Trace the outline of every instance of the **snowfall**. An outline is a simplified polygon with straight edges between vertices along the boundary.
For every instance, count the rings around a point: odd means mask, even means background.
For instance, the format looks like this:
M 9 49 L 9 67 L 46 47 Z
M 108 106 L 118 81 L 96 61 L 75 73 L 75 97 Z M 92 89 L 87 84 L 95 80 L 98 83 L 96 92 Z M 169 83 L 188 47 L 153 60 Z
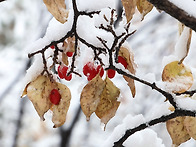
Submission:
M 71 20 L 68 20 L 67 24 L 63 25 L 59 24 L 48 11 L 43 1 L 17 0 L 0 2 L 0 85 L 0 147 L 55 147 L 60 146 L 61 138 L 60 134 L 61 130 L 69 129 L 75 116 L 80 103 L 80 94 L 87 81 L 86 77 L 79 77 L 74 75 L 71 82 L 61 81 L 71 89 L 72 97 L 71 104 L 67 115 L 66 122 L 61 128 L 54 129 L 51 119 L 52 115 L 49 111 L 45 115 L 46 121 L 41 121 L 28 97 L 20 98 L 24 85 L 29 82 L 39 68 L 34 71 L 32 69 L 26 72 L 29 62 L 28 53 L 40 49 L 54 40 L 60 39 L 70 28 Z M 121 103 L 115 115 L 108 123 L 105 130 L 98 117 L 94 113 L 91 117 L 89 122 L 86 121 L 85 115 L 81 112 L 78 120 L 73 129 L 69 145 L 71 147 L 112 147 L 114 142 L 119 140 L 127 129 L 133 128 L 150 120 L 171 113 L 168 109 L 169 104 L 162 95 L 141 83 L 135 82 L 136 86 L 136 96 L 133 98 L 129 89 L 121 75 L 117 75 L 112 80 L 121 91 L 120 99 Z M 128 39 L 128 44 L 134 54 L 135 63 L 137 64 L 136 75 L 137 76 L 150 82 L 156 82 L 159 87 L 164 88 L 164 84 L 161 81 L 162 70 L 166 64 L 182 57 L 184 53 L 180 46 L 183 46 L 178 35 L 178 21 L 167 14 L 163 12 L 159 12 L 155 7 L 147 16 L 141 22 L 138 11 L 133 19 L 133 26 L 130 27 L 138 31 Z M 167 131 L 165 123 L 161 123 L 138 132 L 134 134 L 125 141 L 123 145 L 127 147 L 171 147 L 172 141 Z M 116 8 L 114 0 L 94 0 L 93 2 L 90 0 L 76 0 L 79 10 L 96 10 L 103 9 L 106 13 L 109 7 Z M 196 64 L 195 60 L 196 50 L 196 33 L 193 31 L 189 54 L 188 54 L 183 63 L 191 69 L 194 79 L 196 74 Z M 88 18 L 82 18 L 78 31 L 81 36 L 90 42 L 95 43 L 91 38 L 91 32 L 86 32 L 84 28 L 87 24 L 89 28 L 95 23 L 87 23 Z M 195 1 L 189 0 L 191 5 L 183 5 L 183 1 L 169 0 L 191 13 L 190 15 L 196 16 L 196 12 L 186 8 L 192 8 L 195 10 Z M 186 101 L 182 100 L 178 100 L 179 106 L 191 110 L 195 108 L 196 104 L 192 100 Z M 180 145 L 180 147 L 196 147 L 196 142 L 193 138 L 188 141 Z M 195 80 L 191 89 L 195 89 L 196 85 Z M 66 2 L 68 8 L 71 8 L 71 4 Z M 94 32 L 100 35 L 104 35 L 99 32 Z M 82 62 L 86 62 L 86 56 Z M 64 32 L 60 29 L 65 29 Z

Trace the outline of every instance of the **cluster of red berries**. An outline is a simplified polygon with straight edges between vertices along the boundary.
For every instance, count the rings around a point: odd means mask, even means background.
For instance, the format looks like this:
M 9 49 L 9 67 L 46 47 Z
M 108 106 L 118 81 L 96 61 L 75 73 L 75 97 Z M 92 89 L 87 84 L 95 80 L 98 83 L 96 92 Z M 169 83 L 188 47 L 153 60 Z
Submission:
M 72 79 L 72 75 L 71 73 L 68 77 L 67 75 L 68 67 L 66 66 L 61 66 L 61 64 L 58 68 L 58 74 L 61 79 L 66 79 L 64 80 L 70 81 Z
M 92 80 L 95 76 L 99 73 L 101 77 L 103 76 L 104 72 L 103 66 L 102 68 L 101 65 L 98 65 L 97 67 L 93 64 L 95 63 L 89 62 L 85 64 L 83 68 L 83 73 L 86 77 L 87 76 L 88 81 Z M 121 56 L 118 56 L 118 62 L 122 64 L 125 68 L 126 69 L 128 65 L 128 64 L 125 59 Z M 116 71 L 112 69 L 108 69 L 107 74 L 109 78 L 114 78 L 116 73 Z
M 50 96 L 50 100 L 52 104 L 57 105 L 59 104 L 61 97 L 61 96 L 58 90 L 57 89 L 53 89 L 50 93 L 49 98 Z

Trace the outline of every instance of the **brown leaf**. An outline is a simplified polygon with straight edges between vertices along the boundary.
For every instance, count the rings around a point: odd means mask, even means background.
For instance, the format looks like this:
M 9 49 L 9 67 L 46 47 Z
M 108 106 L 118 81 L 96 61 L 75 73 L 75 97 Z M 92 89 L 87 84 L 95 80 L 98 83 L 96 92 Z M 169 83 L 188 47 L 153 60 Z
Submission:
M 105 86 L 103 91 L 101 95 L 101 99 L 98 106 L 97 107 L 96 111 L 95 112 L 97 116 L 102 120 L 100 121 L 106 125 L 109 120 L 115 115 L 117 109 L 118 109 L 120 102 L 117 101 L 118 96 L 119 98 L 120 91 L 107 76 L 105 80 L 104 83 L 105 81 Z
M 28 84 L 26 88 L 27 92 L 27 95 L 33 104 L 38 114 L 43 121 L 44 119 L 44 114 L 49 110 L 51 106 L 51 101 L 50 103 L 49 97 L 50 93 L 54 86 L 53 84 L 48 77 L 44 76 L 38 76 L 35 80 Z
M 57 20 L 62 23 L 65 23 L 67 20 L 68 15 L 68 11 L 66 9 L 65 1 L 63 0 L 43 0 L 43 1 L 47 7 L 48 10 L 56 19 Z
M 137 0 L 137 7 L 138 11 L 142 14 L 142 20 L 146 14 L 147 14 L 152 10 L 153 6 L 153 5 L 146 0 Z
M 122 4 L 125 10 L 126 20 L 127 18 L 127 23 L 129 23 L 133 16 L 135 12 L 136 4 L 136 0 L 121 0 L 122 2 Z
M 54 128 L 62 126 L 65 123 L 67 112 L 69 108 L 71 98 L 71 94 L 69 88 L 67 86 L 60 83 L 57 83 L 57 87 L 59 92 L 61 96 L 61 99 L 58 105 L 53 105 L 52 109 L 53 113 L 52 121 L 54 124 Z
M 68 37 L 63 43 L 63 47 L 64 47 L 66 52 L 74 52 L 75 50 L 75 37 Z
M 184 125 L 187 130 L 188 134 L 193 138 L 196 140 L 196 118 L 194 117 L 192 117 L 186 116 L 184 121 Z
M 121 47 L 119 53 L 120 56 L 124 57 L 126 61 L 128 64 L 127 69 L 131 72 L 129 73 L 135 74 L 136 70 L 135 71 L 136 65 L 134 61 L 134 57 L 133 53 L 128 50 L 127 48 L 123 47 Z M 134 98 L 136 93 L 134 80 L 125 76 L 122 77 L 128 82 L 128 86 L 129 86 L 132 93 L 132 95 Z
M 66 65 L 68 66 L 69 63 L 67 55 L 63 52 L 62 55 L 62 62 Z
M 191 138 L 186 129 L 184 126 L 184 123 L 185 117 L 176 117 L 176 118 L 169 120 L 166 122 L 166 126 L 172 140 L 172 143 L 177 146 L 180 145 L 180 144 L 185 142 Z
M 90 117 L 93 112 L 95 112 L 100 101 L 100 96 L 104 88 L 104 82 L 101 77 L 100 77 L 98 73 L 97 76 L 90 81 L 89 82 L 83 89 L 81 94 L 80 101 L 81 107 L 83 112 L 86 116 L 87 121 L 90 120 Z

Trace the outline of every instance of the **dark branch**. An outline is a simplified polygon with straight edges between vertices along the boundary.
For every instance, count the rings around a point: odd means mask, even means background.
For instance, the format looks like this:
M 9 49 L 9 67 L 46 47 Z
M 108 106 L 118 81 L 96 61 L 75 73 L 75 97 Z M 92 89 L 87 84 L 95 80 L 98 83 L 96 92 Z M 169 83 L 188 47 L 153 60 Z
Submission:
M 195 31 L 196 31 L 196 18 L 192 16 L 186 12 L 182 9 L 173 4 L 174 3 L 169 2 L 169 0 L 147 0 L 159 9 L 164 11 L 181 22 Z
M 148 122 L 141 124 L 137 127 L 127 130 L 122 138 L 121 138 L 116 142 L 115 142 L 113 147 L 123 147 L 123 144 L 126 139 L 130 136 L 139 131 L 143 130 L 148 127 L 152 126 L 156 124 L 163 123 L 173 118 L 175 118 L 181 116 L 190 116 L 195 117 L 196 112 L 195 111 L 181 110 L 177 110 L 172 113 L 168 115 L 162 116 L 158 118 L 156 118 Z

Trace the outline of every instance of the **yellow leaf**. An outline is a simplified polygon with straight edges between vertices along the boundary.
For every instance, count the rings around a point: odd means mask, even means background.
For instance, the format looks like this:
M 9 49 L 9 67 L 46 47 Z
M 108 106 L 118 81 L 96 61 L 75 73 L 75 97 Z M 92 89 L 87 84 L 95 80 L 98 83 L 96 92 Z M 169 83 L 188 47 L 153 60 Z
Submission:
M 182 93 L 186 91 L 192 86 L 193 82 L 193 77 L 191 71 L 181 63 L 180 65 L 179 62 L 180 61 L 173 61 L 165 66 L 162 73 L 162 79 L 164 82 L 168 82 L 166 84 L 166 86 L 169 90 L 170 88 L 172 92 L 177 93 Z
M 61 97 L 60 101 L 58 105 L 53 105 L 52 109 L 53 113 L 52 121 L 54 124 L 53 128 L 59 127 L 65 123 L 67 112 L 69 108 L 71 98 L 71 94 L 69 88 L 67 86 L 60 83 L 57 83 L 57 87 L 59 92 L 61 96 Z
M 187 130 L 188 134 L 193 138 L 196 140 L 196 118 L 195 117 L 191 117 L 187 116 L 186 117 L 184 121 L 184 125 Z
M 119 53 L 120 56 L 124 57 L 126 61 L 128 64 L 127 69 L 131 72 L 129 73 L 135 74 L 136 70 L 135 71 L 136 65 L 134 61 L 134 57 L 133 53 L 128 50 L 127 48 L 123 47 L 121 47 Z M 136 93 L 134 80 L 125 76 L 122 77 L 128 82 L 128 86 L 129 86 L 132 93 L 132 95 L 134 98 Z
M 122 4 L 125 10 L 126 20 L 127 18 L 127 23 L 129 23 L 133 16 L 135 12 L 136 4 L 136 0 L 121 0 L 122 2 Z
M 49 97 L 50 93 L 54 86 L 53 84 L 48 77 L 44 76 L 38 76 L 35 80 L 28 84 L 26 90 L 27 88 L 27 95 L 29 99 L 30 99 L 34 106 L 38 114 L 43 121 L 44 119 L 44 114 L 49 110 L 51 106 L 51 101 L 50 103 Z
M 95 112 L 100 101 L 100 96 L 104 88 L 104 82 L 101 77 L 100 77 L 98 73 L 97 76 L 90 81 L 89 82 L 83 89 L 81 94 L 80 101 L 81 107 L 83 112 L 86 116 L 87 121 L 90 120 L 90 117 L 93 112 Z
M 67 20 L 68 15 L 68 11 L 66 9 L 65 1 L 63 0 L 43 0 L 43 1 L 47 7 L 48 10 L 56 19 L 57 20 L 62 23 L 65 23 Z
M 185 117 L 176 117 L 176 118 L 169 120 L 166 122 L 166 126 L 172 140 L 172 143 L 177 146 L 180 145 L 180 144 L 185 142 L 191 138 L 186 129 L 184 126 L 184 121 Z
M 95 112 L 97 116 L 102 120 L 100 121 L 106 125 L 109 120 L 115 115 L 117 109 L 118 109 L 120 102 L 117 101 L 118 96 L 119 98 L 120 91 L 113 83 L 108 77 L 106 77 L 105 82 L 105 86 L 103 91 L 101 95 L 101 99 L 98 106 L 97 107 L 96 111 Z
M 147 14 L 152 10 L 153 6 L 153 5 L 146 0 L 137 0 L 137 7 L 138 11 L 142 14 L 142 20 L 146 14 Z

